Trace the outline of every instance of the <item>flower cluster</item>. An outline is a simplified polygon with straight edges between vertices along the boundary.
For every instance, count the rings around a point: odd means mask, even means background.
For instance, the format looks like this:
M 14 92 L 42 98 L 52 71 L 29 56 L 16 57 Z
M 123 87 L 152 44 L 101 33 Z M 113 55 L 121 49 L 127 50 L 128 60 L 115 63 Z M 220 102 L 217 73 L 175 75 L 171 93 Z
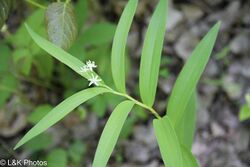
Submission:
M 92 72 L 94 68 L 97 68 L 97 66 L 94 61 L 91 61 L 89 60 L 85 63 L 87 64 L 82 67 L 80 67 L 80 72 L 83 73 L 90 71 Z M 99 86 L 99 81 L 100 83 L 101 79 L 99 79 L 97 75 L 91 74 L 91 78 L 87 80 L 90 82 L 89 85 L 90 86 L 93 84 L 97 86 Z
M 85 63 L 87 64 L 82 67 L 80 67 L 80 72 L 94 71 L 93 70 L 93 68 L 97 68 L 97 66 L 94 61 L 91 61 L 89 60 Z

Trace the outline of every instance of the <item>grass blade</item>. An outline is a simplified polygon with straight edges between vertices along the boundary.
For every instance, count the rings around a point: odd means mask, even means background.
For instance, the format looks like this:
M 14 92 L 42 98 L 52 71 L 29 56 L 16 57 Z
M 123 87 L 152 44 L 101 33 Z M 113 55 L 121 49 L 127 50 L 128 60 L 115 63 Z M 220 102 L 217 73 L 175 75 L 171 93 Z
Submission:
M 122 128 L 127 117 L 129 113 L 134 105 L 134 102 L 130 101 L 124 101 L 118 105 L 112 113 L 105 126 L 100 139 L 98 145 L 92 167 L 106 167 L 108 160 L 111 155 L 117 141 Z
M 124 10 L 117 26 L 113 42 L 111 57 L 111 62 L 112 74 L 115 85 L 117 89 L 123 93 L 127 92 L 126 91 L 125 80 L 125 53 L 127 38 L 129 30 L 130 27 L 135 13 L 138 1 L 139 0 L 130 0 Z
M 167 112 L 174 126 L 182 117 L 185 111 L 185 109 L 191 96 L 194 91 L 202 73 L 203 72 L 208 61 L 214 45 L 217 37 L 220 25 L 220 22 L 216 23 L 207 34 L 196 47 L 191 56 L 187 61 L 179 75 L 176 81 L 169 100 L 167 108 Z
M 187 148 L 190 150 L 191 150 L 192 145 L 195 131 L 196 119 L 197 106 L 196 101 L 197 103 L 196 95 L 194 92 L 189 100 L 187 107 L 186 107 L 182 117 L 179 122 L 176 123 L 174 128 L 177 134 L 179 140 L 181 144 L 182 144 Z
M 26 24 L 25 25 L 25 26 L 33 40 L 35 41 L 37 45 L 43 49 L 55 58 L 69 67 L 77 73 L 87 79 L 89 79 L 91 78 L 91 74 L 93 74 L 96 76 L 98 75 L 90 71 L 82 73 L 80 72 L 80 68 L 84 66 L 84 63 L 83 63 L 79 60 L 62 49 L 54 44 L 43 38 L 36 33 Z M 102 85 L 105 83 L 101 82 L 100 81 L 100 85 Z
M 174 129 L 170 121 L 167 116 L 162 117 L 164 118 L 159 119 L 155 119 L 153 122 L 153 124 L 157 140 L 160 150 L 165 166 L 170 167 L 183 167 L 182 156 L 180 143 L 179 143 Z
M 183 146 L 181 146 L 182 155 L 183 159 L 183 164 L 185 164 L 185 167 L 199 167 L 199 165 L 196 159 L 193 155 L 190 150 Z
M 59 121 L 74 109 L 81 104 L 93 97 L 106 92 L 109 92 L 109 90 L 105 88 L 97 87 L 93 87 L 95 88 L 91 88 L 83 90 L 73 95 L 62 102 L 58 105 L 52 110 L 35 125 L 17 144 L 14 149 L 16 149 L 31 139 L 40 134 Z
M 158 75 L 160 66 L 161 55 L 166 27 L 167 12 L 168 4 L 167 0 L 160 0 L 152 17 L 147 31 L 142 51 L 142 54 L 140 66 L 140 74 L 139 78 L 140 94 L 143 102 L 149 106 L 152 106 L 155 98 L 156 91 L 158 79 Z

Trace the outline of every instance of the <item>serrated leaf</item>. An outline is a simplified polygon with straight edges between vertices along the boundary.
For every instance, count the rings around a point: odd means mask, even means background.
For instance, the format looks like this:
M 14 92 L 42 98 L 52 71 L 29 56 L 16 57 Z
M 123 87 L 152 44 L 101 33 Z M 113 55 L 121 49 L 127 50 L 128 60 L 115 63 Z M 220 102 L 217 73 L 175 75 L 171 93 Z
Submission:
M 36 43 L 39 46 L 54 57 L 55 58 L 63 63 L 69 67 L 77 73 L 87 79 L 90 79 L 92 74 L 96 76 L 98 75 L 94 72 L 88 71 L 90 72 L 83 72 L 85 73 L 80 72 L 80 68 L 84 66 L 85 64 L 83 63 L 75 57 L 71 55 L 59 47 L 43 38 L 37 34 L 26 24 L 25 25 L 29 33 L 32 38 Z M 105 83 L 101 81 L 101 82 L 99 83 L 101 87 Z
M 196 159 L 189 149 L 188 150 L 185 146 L 181 146 L 182 155 L 183 159 L 183 164 L 185 164 L 185 167 L 199 167 L 199 165 Z
M 111 155 L 117 141 L 120 133 L 122 129 L 124 123 L 129 113 L 134 105 L 134 102 L 130 101 L 125 101 L 121 103 L 114 109 L 105 126 L 100 139 L 98 145 L 92 167 L 106 167 L 108 160 Z
M 78 106 L 91 98 L 103 93 L 109 92 L 109 90 L 105 88 L 97 87 L 93 87 L 95 88 L 91 88 L 83 90 L 71 96 L 59 104 L 37 123 L 32 129 L 28 131 L 24 137 L 18 142 L 14 149 L 16 149 L 34 137 L 40 134 L 59 121 L 63 118 Z
M 185 109 L 191 96 L 194 91 L 201 76 L 202 72 L 203 72 L 211 54 L 214 45 L 217 37 L 220 25 L 220 22 L 216 23 L 207 34 L 196 47 L 195 49 L 181 71 L 176 81 L 169 100 L 167 108 L 167 113 L 172 121 L 174 126 L 175 126 L 176 122 L 177 124 L 183 116 L 185 111 Z
M 183 161 L 182 157 L 181 146 L 179 142 L 176 134 L 171 122 L 168 117 L 169 116 L 164 116 L 163 118 L 159 119 L 154 119 L 153 124 L 157 140 L 160 150 L 163 161 L 166 167 L 183 167 Z
M 121 16 L 118 24 L 116 30 L 114 37 L 112 48 L 111 57 L 111 64 L 112 74 L 115 85 L 118 90 L 124 93 L 126 92 L 125 79 L 125 53 L 127 38 L 130 27 L 135 13 L 138 2 L 138 0 L 130 0 L 126 6 Z
M 195 130 L 197 112 L 196 97 L 195 93 L 193 93 L 189 100 L 188 105 L 187 105 L 183 114 L 183 116 L 178 123 L 175 124 L 175 127 L 174 127 L 177 134 L 179 140 L 181 144 L 182 144 L 187 148 L 190 150 L 191 150 L 191 146 L 192 147 Z
M 61 2 L 56 2 L 51 4 L 47 7 L 47 8 L 45 16 L 46 23 L 49 40 L 58 46 L 66 50 L 70 48 L 74 41 L 77 35 L 77 27 L 76 20 L 74 12 L 74 10 L 71 4 L 66 2 L 65 3 Z
M 4 24 L 4 23 L 8 17 L 10 11 L 11 5 L 11 0 L 0 0 L 0 30 Z
M 156 91 L 158 79 L 159 69 L 160 67 L 161 55 L 166 27 L 167 11 L 168 5 L 168 1 L 166 0 L 160 0 L 152 17 L 149 24 L 148 30 L 147 30 L 143 46 L 141 59 L 140 68 L 139 85 L 141 98 L 143 102 L 149 106 L 152 106 L 154 102 Z

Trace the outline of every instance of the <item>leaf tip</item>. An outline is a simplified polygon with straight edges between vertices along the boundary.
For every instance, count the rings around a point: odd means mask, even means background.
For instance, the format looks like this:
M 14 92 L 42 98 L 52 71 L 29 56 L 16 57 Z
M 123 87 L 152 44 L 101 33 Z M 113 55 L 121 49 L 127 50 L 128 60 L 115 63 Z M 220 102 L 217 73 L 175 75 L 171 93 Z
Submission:
M 22 144 L 21 145 L 20 140 L 15 146 L 13 149 L 13 150 L 17 150 Z
M 217 21 L 217 23 L 213 26 L 215 27 L 217 27 L 215 28 L 219 30 L 221 26 L 222 21 L 221 20 Z

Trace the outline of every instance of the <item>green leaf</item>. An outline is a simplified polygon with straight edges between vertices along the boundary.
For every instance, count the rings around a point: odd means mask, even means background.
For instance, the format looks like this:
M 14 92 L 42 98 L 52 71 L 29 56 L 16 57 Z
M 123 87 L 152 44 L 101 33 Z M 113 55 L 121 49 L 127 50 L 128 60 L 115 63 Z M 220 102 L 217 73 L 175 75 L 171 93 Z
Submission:
M 78 27 L 78 28 L 80 31 L 83 26 L 87 18 L 88 12 L 88 1 L 86 0 L 81 0 L 77 1 L 77 2 L 75 6 L 76 19 Z
M 191 146 L 192 147 L 195 130 L 196 120 L 196 113 L 197 109 L 196 100 L 196 95 L 197 94 L 193 93 L 189 100 L 188 105 L 187 105 L 183 114 L 183 116 L 178 123 L 175 124 L 175 127 L 174 127 L 177 134 L 179 140 L 184 146 L 190 150 L 191 150 Z
M 133 133 L 134 128 L 133 130 L 133 128 L 135 124 L 136 120 L 135 116 L 131 117 L 132 116 L 128 117 L 128 118 L 124 124 L 120 134 L 120 138 L 119 136 L 120 139 L 125 139 L 125 140 L 129 138 L 129 135 L 130 137 Z
M 12 54 L 13 60 L 15 64 L 15 66 L 21 66 L 19 65 L 22 60 L 29 56 L 30 56 L 30 52 L 28 48 L 19 48 L 21 49 L 17 48 L 19 49 L 15 49 Z
M 111 62 L 112 74 L 115 85 L 118 90 L 124 93 L 126 92 L 125 79 L 125 53 L 127 38 L 130 27 L 135 13 L 138 1 L 139 0 L 130 0 L 126 6 L 122 14 L 117 27 L 116 30 L 113 42 L 112 49 L 111 58 Z
M 73 141 L 75 142 L 71 144 L 68 150 L 68 154 L 70 158 L 71 158 L 73 162 L 77 163 L 80 162 L 80 161 L 82 158 L 86 150 L 86 146 L 79 140 L 75 141 Z
M 33 151 L 33 152 L 36 151 L 42 150 L 48 148 L 49 145 L 53 142 L 52 137 L 52 136 L 46 133 L 42 133 L 44 134 L 41 134 L 35 137 L 31 140 L 25 145 L 25 149 L 27 149 Z
M 250 118 L 250 107 L 247 105 L 243 105 L 240 110 L 240 114 L 239 117 L 240 121 L 244 121 Z
M 10 11 L 11 5 L 11 0 L 0 0 L 0 30 L 4 24 L 4 23 L 8 17 Z
M 202 72 L 203 72 L 208 61 L 214 45 L 216 40 L 220 25 L 220 22 L 216 23 L 213 27 L 201 41 L 196 47 L 195 49 L 181 71 L 176 81 L 169 100 L 167 108 L 167 112 L 174 126 L 175 126 L 176 122 L 177 124 L 183 116 L 189 100 L 193 93 L 201 76 Z
M 20 49 L 15 49 L 12 54 L 13 60 L 16 67 L 18 71 L 20 71 L 22 74 L 29 75 L 32 65 L 32 56 L 29 49 L 27 48 L 18 48 Z
M 22 70 L 22 73 L 25 75 L 29 75 L 32 67 L 32 56 L 28 55 L 30 56 L 28 56 L 25 58 Z
M 106 167 L 108 160 L 111 155 L 117 141 L 120 133 L 122 129 L 124 123 L 129 113 L 134 105 L 134 102 L 130 101 L 124 101 L 118 105 L 112 113 L 105 126 L 100 139 L 98 145 L 92 167 Z
M 83 90 L 73 95 L 62 102 L 58 105 L 52 110 L 44 117 L 29 131 L 26 134 L 17 144 L 14 149 L 16 149 L 34 137 L 40 134 L 59 121 L 63 118 L 78 106 L 91 98 L 103 93 L 110 92 L 106 88 L 96 87 L 92 88 L 91 88 Z
M 196 159 L 191 152 L 191 151 L 183 146 L 181 146 L 182 155 L 183 159 L 183 164 L 185 164 L 185 167 L 199 167 L 199 165 Z
M 51 152 L 49 154 L 47 158 L 47 163 L 48 165 L 46 166 L 51 167 L 67 167 L 67 154 L 65 150 L 61 149 L 56 149 Z
M 11 59 L 11 52 L 10 48 L 6 45 L 0 44 L 0 50 L 1 54 L 0 59 L 0 74 L 6 74 L 6 72 L 8 72 L 10 67 Z
M 29 35 L 25 27 L 25 26 L 24 22 L 18 29 L 14 35 L 11 34 L 9 38 L 8 39 L 16 48 L 20 48 L 24 47 L 24 49 L 30 48 L 30 52 L 32 49 L 32 54 L 34 54 L 34 50 L 36 53 L 41 50 L 32 40 L 32 39 Z M 38 10 L 35 10 L 25 21 L 31 28 L 39 34 L 42 35 L 46 35 L 46 32 L 44 26 L 44 19 L 40 19 L 44 17 L 45 11 L 41 9 Z
M 245 95 L 246 102 L 249 106 L 250 108 L 250 93 L 249 93 Z
M 143 102 L 149 106 L 152 106 L 154 102 L 156 91 L 159 71 L 161 58 L 161 54 L 163 46 L 164 36 L 166 28 L 167 11 L 168 5 L 168 1 L 166 0 L 160 0 L 152 17 L 149 24 L 148 30 L 147 30 L 143 46 L 141 59 L 140 68 L 139 85 L 141 98 Z
M 93 72 L 90 72 L 92 71 L 82 73 L 80 72 L 80 68 L 84 66 L 84 63 L 83 63 L 79 60 L 68 53 L 62 49 L 50 42 L 43 38 L 37 34 L 26 24 L 26 27 L 29 33 L 33 39 L 37 44 L 39 46 L 54 57 L 55 58 L 63 63 L 69 67 L 77 73 L 87 79 L 90 79 L 92 74 L 96 76 L 98 75 Z M 103 82 L 100 82 L 100 86 L 104 84 Z
M 69 50 L 68 52 L 73 56 L 77 58 L 82 61 L 85 60 L 86 60 L 86 52 L 84 47 L 82 43 L 78 41 L 75 41 L 75 42 Z
M 157 140 L 160 150 L 165 166 L 170 167 L 183 167 L 183 162 L 181 148 L 180 144 L 177 137 L 174 129 L 171 122 L 167 116 L 162 117 L 164 118 L 158 119 L 154 119 L 153 124 Z
M 17 85 L 17 81 L 15 77 L 7 73 L 6 73 L 4 77 L 2 78 L 0 78 L 0 93 L 1 91 L 0 96 L 0 106 L 1 108 L 4 104 L 6 102 L 13 92 L 15 92 Z
M 44 105 L 40 105 L 37 107 L 35 109 L 28 117 L 29 118 L 27 118 L 30 123 L 35 124 L 37 123 L 53 109 L 53 107 L 52 106 L 47 104 L 42 104 Z
M 103 45 L 103 44 L 111 42 L 113 38 L 115 33 L 115 29 L 116 27 L 115 25 L 108 22 L 103 22 L 101 23 L 95 24 L 88 28 L 80 37 L 78 42 L 85 45 Z
M 106 103 L 107 105 L 107 99 L 106 101 L 107 97 L 105 96 L 98 96 L 100 97 L 95 97 L 97 98 L 93 99 L 90 101 L 89 102 L 91 105 L 91 110 L 96 113 L 97 116 L 101 118 L 103 118 L 103 117 L 106 112 L 106 107 L 107 109 Z
M 64 49 L 69 49 L 73 43 L 77 35 L 77 29 L 76 20 L 74 12 L 74 10 L 71 4 L 66 2 L 67 3 L 60 2 L 56 2 L 51 4 L 47 7 L 45 18 L 49 40 L 58 46 Z
M 47 81 L 52 78 L 54 66 L 54 61 L 53 57 L 49 56 L 51 55 L 45 54 L 39 54 L 35 56 L 33 60 L 35 66 L 38 72 L 40 78 L 41 77 L 43 79 L 45 80 L 43 81 Z

